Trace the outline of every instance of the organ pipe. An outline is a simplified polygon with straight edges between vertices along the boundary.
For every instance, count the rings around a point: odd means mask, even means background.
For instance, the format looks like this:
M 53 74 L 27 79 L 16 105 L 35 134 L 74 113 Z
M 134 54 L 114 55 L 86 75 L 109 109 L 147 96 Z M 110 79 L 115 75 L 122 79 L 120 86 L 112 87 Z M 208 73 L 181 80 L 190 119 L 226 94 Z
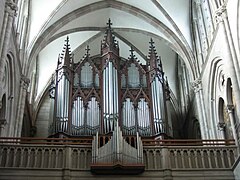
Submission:
M 124 135 L 135 136 L 138 134 L 141 136 L 153 136 L 166 133 L 166 129 L 170 120 L 167 118 L 166 99 L 165 95 L 166 93 L 164 75 L 161 62 L 157 56 L 153 41 L 151 39 L 150 46 L 149 57 L 145 66 L 140 64 L 134 54 L 132 47 L 130 57 L 126 60 L 121 59 L 119 55 L 119 48 L 110 26 L 108 26 L 105 35 L 105 37 L 101 45 L 101 56 L 90 57 L 88 46 L 85 55 L 81 61 L 75 63 L 72 59 L 68 42 L 68 37 L 64 49 L 63 54 L 59 57 L 57 66 L 55 86 L 51 86 L 51 89 L 55 88 L 55 92 L 54 101 L 55 99 L 54 114 L 53 133 L 63 132 L 73 136 L 91 136 L 97 133 L 102 134 L 106 134 L 114 131 L 116 127 L 116 122 L 118 122 Z

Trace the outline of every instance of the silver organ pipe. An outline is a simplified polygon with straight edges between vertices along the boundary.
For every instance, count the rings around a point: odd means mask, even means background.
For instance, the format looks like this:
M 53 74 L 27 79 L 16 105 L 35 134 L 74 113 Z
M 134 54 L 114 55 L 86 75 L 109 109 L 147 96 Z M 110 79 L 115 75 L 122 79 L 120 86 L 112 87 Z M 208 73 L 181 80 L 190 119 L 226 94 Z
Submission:
M 136 133 L 136 127 L 135 129 L 136 125 L 135 123 L 136 121 L 135 112 L 133 104 L 130 100 L 130 98 L 127 98 L 125 102 L 123 104 L 122 115 L 123 113 L 122 117 L 123 131 L 125 135 L 135 135 Z
M 157 134 L 161 133 L 165 133 L 165 129 L 164 118 L 165 117 L 164 110 L 165 110 L 164 107 L 163 91 L 163 87 L 162 84 L 158 78 L 156 76 L 151 85 L 152 89 L 152 93 L 153 107 L 153 113 L 155 133 Z
M 72 134 L 75 135 L 80 135 L 84 133 L 84 111 L 85 111 L 82 99 L 80 98 L 82 97 L 76 97 L 78 98 L 74 101 L 72 111 Z
M 87 134 L 90 135 L 94 134 L 99 130 L 100 118 L 100 111 L 98 103 L 95 97 L 92 97 L 88 104 L 87 115 Z
M 143 163 L 143 147 L 141 139 L 137 132 L 136 144 L 136 148 L 127 143 L 123 138 L 122 133 L 119 126 L 117 125 L 113 131 L 113 135 L 110 141 L 103 146 L 99 148 L 98 141 L 98 133 L 97 133 L 92 142 L 92 164 L 99 164 L 103 166 L 107 164 L 119 164 L 124 165 L 129 164 L 134 165 L 132 164 L 137 164 L 139 165 Z
M 149 108 L 147 103 L 144 98 L 141 98 L 139 102 L 138 103 L 138 108 L 137 112 L 138 120 L 138 130 L 140 135 L 144 136 L 148 136 L 152 135 L 150 133 L 150 123 Z
M 113 119 L 117 117 L 118 115 L 118 84 L 117 71 L 113 65 L 113 62 L 110 61 L 106 67 L 103 72 L 103 90 L 104 98 L 103 96 L 104 116 L 104 126 L 105 133 L 113 131 L 114 127 L 114 123 Z
M 56 130 L 62 132 L 67 132 L 68 124 L 68 116 L 69 98 L 69 89 L 70 84 L 66 76 L 63 74 L 58 83 L 58 87 L 57 85 L 58 91 L 57 89 L 58 95 L 57 101 L 56 120 Z

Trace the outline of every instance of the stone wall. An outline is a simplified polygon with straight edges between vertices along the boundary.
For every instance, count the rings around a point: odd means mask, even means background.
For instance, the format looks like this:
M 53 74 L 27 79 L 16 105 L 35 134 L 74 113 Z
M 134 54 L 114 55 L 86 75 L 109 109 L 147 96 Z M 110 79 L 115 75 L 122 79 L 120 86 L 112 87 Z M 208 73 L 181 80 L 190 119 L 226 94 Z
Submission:
M 37 127 L 37 131 L 36 136 L 39 137 L 48 137 L 49 133 L 48 132 L 51 121 L 51 117 L 50 117 L 52 113 L 53 109 L 51 109 L 51 103 L 52 99 L 50 99 L 47 95 L 44 99 L 43 97 L 43 101 L 40 108 L 38 112 L 35 126 Z

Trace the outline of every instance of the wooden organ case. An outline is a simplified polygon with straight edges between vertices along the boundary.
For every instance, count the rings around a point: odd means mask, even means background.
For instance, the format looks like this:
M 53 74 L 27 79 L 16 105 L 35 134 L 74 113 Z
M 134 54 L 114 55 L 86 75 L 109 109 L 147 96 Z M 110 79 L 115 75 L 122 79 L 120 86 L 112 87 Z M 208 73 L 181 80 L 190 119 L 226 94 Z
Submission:
M 109 143 L 116 144 L 113 139 L 118 139 L 135 136 L 138 143 L 135 143 L 136 152 L 140 152 L 142 148 L 139 138 L 150 137 L 160 137 L 162 138 L 169 137 L 170 133 L 167 111 L 167 101 L 169 101 L 169 90 L 168 83 L 165 79 L 161 61 L 157 55 L 153 40 L 150 41 L 149 55 L 146 61 L 146 65 L 141 64 L 134 55 L 134 51 L 131 47 L 129 59 L 121 58 L 119 54 L 119 46 L 113 34 L 112 25 L 109 18 L 104 38 L 101 44 L 101 54 L 98 56 L 91 57 L 89 53 L 89 47 L 87 47 L 85 56 L 79 62 L 75 63 L 72 58 L 68 37 L 66 40 L 62 54 L 59 56 L 56 70 L 55 77 L 50 87 L 50 97 L 54 99 L 54 116 L 53 123 L 50 129 L 52 136 L 82 137 L 89 136 L 96 136 L 98 140 L 100 135 L 113 135 Z M 93 156 L 93 162 L 102 163 L 96 160 L 96 154 L 98 147 L 104 146 L 103 142 L 98 143 L 94 140 L 93 145 L 94 149 Z M 135 166 L 140 168 L 139 173 L 143 167 L 142 156 L 139 161 L 136 161 Z M 101 166 L 93 166 L 94 172 L 99 172 L 96 167 Z M 117 150 L 123 152 L 122 148 L 127 146 L 123 145 Z M 117 159 L 119 165 L 121 160 Z

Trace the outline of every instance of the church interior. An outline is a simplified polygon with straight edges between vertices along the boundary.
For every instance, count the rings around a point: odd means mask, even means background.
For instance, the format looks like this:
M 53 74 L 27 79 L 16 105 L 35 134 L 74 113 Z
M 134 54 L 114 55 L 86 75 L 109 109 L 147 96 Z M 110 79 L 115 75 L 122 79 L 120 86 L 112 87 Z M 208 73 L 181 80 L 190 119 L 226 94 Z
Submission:
M 165 180 L 240 179 L 240 28 L 240 0 L 233 0 L 102 0 L 0 0 L 0 179 L 67 179 L 161 179 Z

